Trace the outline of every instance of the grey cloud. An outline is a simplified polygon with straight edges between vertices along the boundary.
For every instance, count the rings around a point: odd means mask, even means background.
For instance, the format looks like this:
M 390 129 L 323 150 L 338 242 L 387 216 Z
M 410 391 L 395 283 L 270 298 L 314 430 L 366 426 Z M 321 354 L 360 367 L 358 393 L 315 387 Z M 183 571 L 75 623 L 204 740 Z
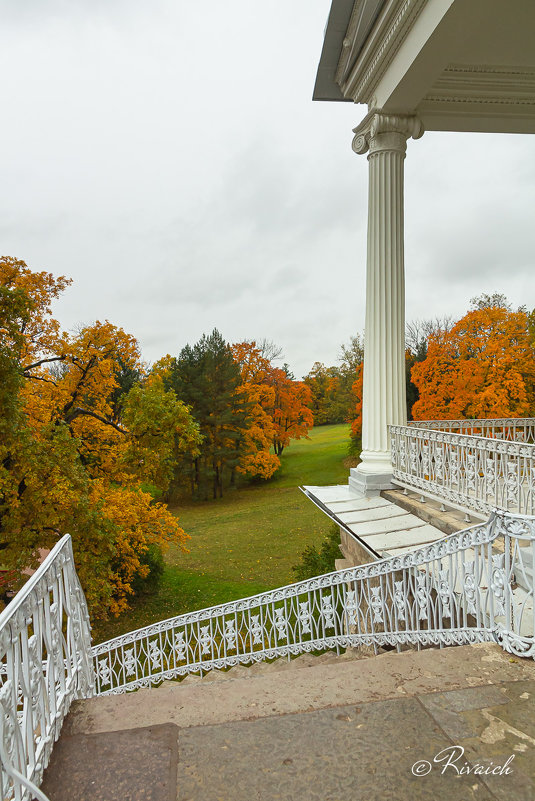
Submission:
M 166 352 L 174 353 L 217 325 L 230 341 L 264 336 L 279 343 L 297 376 L 308 371 L 315 360 L 335 363 L 341 343 L 363 329 L 367 202 L 367 160 L 351 153 L 351 131 L 365 111 L 350 104 L 314 104 L 310 100 L 328 6 L 324 0 L 277 0 L 262 6 L 241 0 L 188 4 L 171 0 L 23 0 L 4 1 L 0 56 L 4 77 L 0 89 L 4 121 L 0 157 L 0 232 L 3 252 L 24 258 L 30 266 L 72 276 L 75 280 L 55 309 L 65 328 L 82 319 L 107 318 L 139 337 L 146 359 L 154 360 Z M 463 313 L 470 297 L 483 291 L 507 291 L 514 303 L 535 304 L 530 274 L 535 233 L 532 224 L 535 138 L 429 134 L 409 144 L 406 162 L 407 317 Z

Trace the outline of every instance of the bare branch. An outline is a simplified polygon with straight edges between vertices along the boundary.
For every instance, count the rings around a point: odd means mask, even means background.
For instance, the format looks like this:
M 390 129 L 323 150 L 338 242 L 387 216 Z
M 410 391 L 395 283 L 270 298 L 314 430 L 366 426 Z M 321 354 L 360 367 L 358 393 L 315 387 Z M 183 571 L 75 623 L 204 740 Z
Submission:
M 30 365 L 26 366 L 23 370 L 23 374 L 25 374 L 30 370 L 34 369 L 40 366 L 45 363 L 49 363 L 53 362 L 64 361 L 67 356 L 63 355 L 59 357 L 55 357 L 45 358 L 40 360 Z
M 57 384 L 54 380 L 45 378 L 41 376 L 37 376 L 29 374 L 30 375 L 25 375 L 25 377 L 31 380 L 35 380 L 42 381 L 46 383 L 50 383 L 57 387 Z
M 113 428 L 125 436 L 128 432 L 127 430 L 120 427 L 113 422 L 91 411 L 84 409 L 78 406 L 69 417 L 69 422 L 71 422 L 75 419 L 80 416 L 88 416 L 92 417 L 109 426 Z

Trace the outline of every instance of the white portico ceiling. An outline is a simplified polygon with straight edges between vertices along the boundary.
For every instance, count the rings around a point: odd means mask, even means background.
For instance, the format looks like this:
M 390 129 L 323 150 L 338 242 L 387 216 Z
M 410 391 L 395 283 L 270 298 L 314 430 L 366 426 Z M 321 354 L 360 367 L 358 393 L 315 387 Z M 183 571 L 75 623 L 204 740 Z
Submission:
M 535 133 L 535 0 L 385 0 L 333 0 L 314 95 L 315 99 L 344 100 L 367 104 L 369 109 L 377 108 L 389 113 L 417 114 L 427 130 L 446 130 Z

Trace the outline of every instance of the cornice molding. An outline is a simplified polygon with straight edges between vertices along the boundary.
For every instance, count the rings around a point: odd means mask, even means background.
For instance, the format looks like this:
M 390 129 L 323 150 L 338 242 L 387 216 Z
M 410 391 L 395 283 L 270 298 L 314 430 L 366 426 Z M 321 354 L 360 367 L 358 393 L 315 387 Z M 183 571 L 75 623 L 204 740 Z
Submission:
M 342 48 L 335 76 L 336 83 L 341 86 L 346 76 L 357 32 L 358 24 L 362 11 L 365 0 L 355 0 L 349 24 L 344 38 L 342 44 Z
M 449 64 L 423 100 L 424 104 L 432 103 L 449 104 L 497 105 L 522 108 L 535 106 L 535 69 L 508 65 L 467 65 Z
M 370 103 L 375 87 L 395 56 L 424 6 L 427 0 L 390 0 L 377 21 L 347 80 L 339 86 L 345 96 L 350 96 L 354 102 Z
M 420 119 L 413 115 L 399 115 L 385 114 L 373 109 L 353 131 L 355 135 L 352 142 L 352 150 L 358 154 L 364 154 L 369 150 L 371 155 L 376 152 L 388 150 L 394 150 L 404 153 L 406 148 L 406 142 L 408 138 L 418 139 L 424 134 L 424 128 Z
M 535 74 L 535 68 L 529 68 L 512 65 L 498 65 L 476 64 L 448 64 L 443 73 L 468 73 L 472 74 L 476 73 L 493 74 L 497 74 L 511 76 L 517 76 L 524 75 L 533 77 Z
M 467 96 L 445 95 L 427 95 L 424 99 L 423 103 L 461 103 L 477 105 L 478 104 L 490 104 L 514 106 L 530 106 L 535 108 L 535 99 L 524 99 L 507 97 L 491 96 L 484 97 L 473 95 Z

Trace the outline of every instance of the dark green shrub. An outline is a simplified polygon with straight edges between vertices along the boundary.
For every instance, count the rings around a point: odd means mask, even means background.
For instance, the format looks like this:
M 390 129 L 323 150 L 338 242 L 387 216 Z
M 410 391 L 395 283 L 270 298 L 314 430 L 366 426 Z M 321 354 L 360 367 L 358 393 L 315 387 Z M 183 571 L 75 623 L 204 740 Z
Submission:
M 324 539 L 319 549 L 316 546 L 310 545 L 306 547 L 301 556 L 301 561 L 291 569 L 295 574 L 296 580 L 302 580 L 326 573 L 331 572 L 335 570 L 335 559 L 341 558 L 341 554 L 339 546 L 340 542 L 340 536 L 339 527 L 335 524 L 333 524 L 329 533 Z
M 149 493 L 154 501 L 158 502 L 162 500 L 163 493 L 161 489 L 160 489 L 154 485 L 149 483 L 143 482 L 140 487 L 143 492 Z
M 150 544 L 146 552 L 140 557 L 140 563 L 149 567 L 149 572 L 147 576 L 143 577 L 136 575 L 132 582 L 132 588 L 135 596 L 149 595 L 157 593 L 164 570 L 165 565 L 163 555 L 161 550 L 156 544 Z

